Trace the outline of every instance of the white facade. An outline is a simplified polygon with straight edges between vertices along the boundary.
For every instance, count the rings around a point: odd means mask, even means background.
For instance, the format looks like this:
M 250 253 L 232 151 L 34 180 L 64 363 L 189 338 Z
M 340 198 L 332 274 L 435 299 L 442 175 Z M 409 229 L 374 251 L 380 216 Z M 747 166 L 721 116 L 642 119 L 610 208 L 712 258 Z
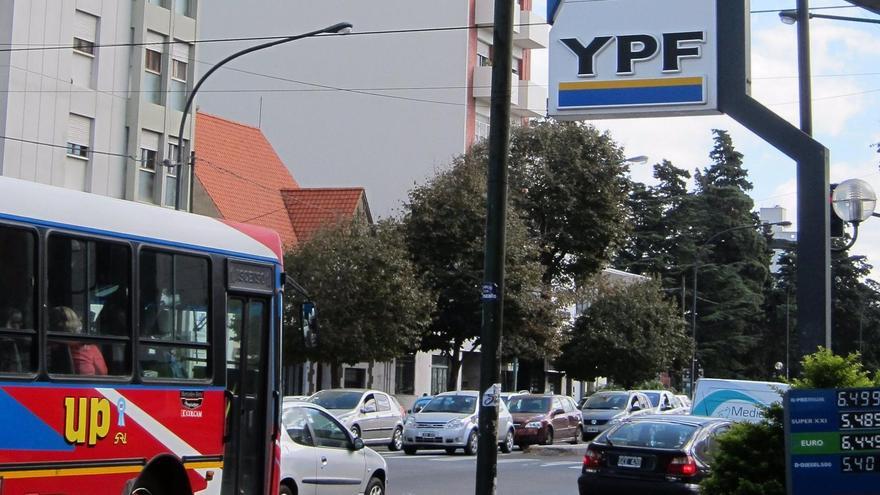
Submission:
M 147 203 L 174 207 L 175 169 L 161 166 L 164 159 L 174 160 L 169 147 L 175 143 L 183 107 L 180 97 L 192 88 L 196 46 L 181 41 L 198 39 L 196 18 L 200 0 L 144 0 L 122 1 L 80 0 L 0 0 L 0 44 L 11 49 L 0 53 L 0 153 L 0 175 Z M 187 205 L 188 184 L 183 183 L 182 204 Z M 183 138 L 188 141 L 193 129 L 190 124 Z

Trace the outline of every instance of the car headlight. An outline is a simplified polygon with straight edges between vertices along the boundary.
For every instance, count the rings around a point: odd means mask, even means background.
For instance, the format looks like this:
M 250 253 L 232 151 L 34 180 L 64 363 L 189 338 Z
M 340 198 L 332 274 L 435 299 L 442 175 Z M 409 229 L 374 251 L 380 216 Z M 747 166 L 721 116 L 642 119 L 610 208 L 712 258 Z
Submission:
M 609 425 L 613 425 L 617 424 L 621 422 L 621 418 L 620 417 L 616 417 L 609 420 L 607 424 Z
M 539 429 L 543 426 L 542 425 L 540 421 L 532 421 L 534 422 L 530 422 L 525 425 L 525 428 L 532 429 Z
M 405 424 L 407 426 L 411 426 L 415 424 L 415 422 L 416 422 L 414 417 L 411 416 L 406 419 Z

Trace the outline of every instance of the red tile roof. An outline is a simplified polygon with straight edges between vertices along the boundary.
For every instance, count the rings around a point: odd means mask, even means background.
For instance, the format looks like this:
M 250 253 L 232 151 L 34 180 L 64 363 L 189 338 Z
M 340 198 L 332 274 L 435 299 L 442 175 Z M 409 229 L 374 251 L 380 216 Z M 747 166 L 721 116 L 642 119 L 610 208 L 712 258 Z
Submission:
M 342 220 L 349 220 L 358 215 L 363 215 L 368 223 L 372 221 L 364 188 L 299 188 L 297 189 L 285 189 L 282 193 L 291 221 L 299 239 L 303 241 L 308 240 L 312 235 L 323 227 L 331 225 Z
M 279 233 L 286 248 L 290 248 L 298 244 L 298 238 L 281 195 L 282 190 L 297 190 L 299 186 L 259 128 L 249 126 L 198 111 L 196 119 L 195 139 L 196 162 L 195 175 L 216 206 L 222 218 L 271 228 Z

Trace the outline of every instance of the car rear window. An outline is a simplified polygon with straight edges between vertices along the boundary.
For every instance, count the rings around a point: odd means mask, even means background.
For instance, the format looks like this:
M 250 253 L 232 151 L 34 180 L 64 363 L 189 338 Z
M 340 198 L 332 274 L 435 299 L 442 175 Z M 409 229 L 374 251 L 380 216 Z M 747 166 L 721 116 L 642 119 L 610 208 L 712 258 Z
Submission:
M 656 407 L 659 405 L 660 399 L 661 394 L 656 392 L 644 392 L 644 395 L 647 396 L 650 402 L 652 407 Z
M 637 421 L 630 423 L 625 423 L 615 430 L 608 433 L 605 440 L 615 446 L 625 446 L 670 449 L 678 449 L 685 445 L 697 430 L 698 426 L 678 423 Z

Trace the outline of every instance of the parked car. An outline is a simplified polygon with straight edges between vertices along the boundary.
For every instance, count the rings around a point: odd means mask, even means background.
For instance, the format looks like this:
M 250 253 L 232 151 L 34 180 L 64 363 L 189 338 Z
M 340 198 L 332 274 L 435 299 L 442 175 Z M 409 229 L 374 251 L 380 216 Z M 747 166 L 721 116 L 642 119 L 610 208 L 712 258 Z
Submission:
M 290 495 L 308 493 L 309 487 L 335 485 L 333 493 L 381 495 L 386 494 L 387 466 L 383 457 L 371 449 L 365 448 L 363 440 L 352 436 L 349 430 L 325 409 L 315 404 L 301 401 L 288 401 L 282 405 L 281 465 L 280 495 Z M 340 484 L 340 480 L 345 480 L 345 484 Z
M 586 400 L 581 409 L 585 441 L 592 438 L 610 427 L 631 416 L 652 413 L 652 408 L 648 399 L 643 393 L 632 391 L 603 391 L 595 393 Z
M 540 444 L 549 445 L 558 439 L 565 439 L 574 444 L 579 442 L 583 434 L 583 424 L 582 415 L 571 398 L 559 395 L 529 395 L 517 395 L 509 400 L 508 408 L 513 418 L 515 430 L 515 444 L 521 447 L 532 444 Z
M 283 404 L 300 401 L 300 402 L 308 400 L 309 396 L 305 396 L 295 395 L 293 396 L 284 396 L 283 399 Z
M 413 404 L 410 410 L 407 411 L 407 415 L 416 413 L 420 412 L 425 405 L 430 402 L 433 396 L 427 396 L 427 395 L 418 398 Z
M 438 394 L 420 412 L 410 415 L 407 419 L 404 432 L 403 449 L 406 454 L 413 455 L 420 449 L 445 449 L 448 454 L 452 454 L 461 447 L 467 455 L 475 455 L 478 445 L 477 435 L 478 429 L 479 391 L 458 391 Z M 499 399 L 498 404 L 499 411 L 497 443 L 503 453 L 511 452 L 514 445 L 514 428 L 511 415 L 503 401 Z
M 531 393 L 525 390 L 517 392 L 502 392 L 499 397 L 504 401 L 505 405 L 509 405 L 511 398 L 522 395 L 526 395 Z
M 582 473 L 578 480 L 579 494 L 588 495 L 643 493 L 677 495 L 699 495 L 699 483 L 708 474 L 713 458 L 717 451 L 717 437 L 729 429 L 731 422 L 725 419 L 676 415 L 645 415 L 625 420 L 607 430 L 589 444 L 583 463 Z
M 387 444 L 389 449 L 393 451 L 400 450 L 402 443 L 404 409 L 394 397 L 378 390 L 350 389 L 332 389 L 320 391 L 310 397 L 308 401 L 319 405 L 327 409 L 332 414 L 356 437 L 362 438 L 366 445 L 378 445 Z
M 683 407 L 687 410 L 688 414 L 690 414 L 692 404 L 690 398 L 686 395 L 676 395 L 675 397 L 678 399 L 682 406 Z
M 647 396 L 650 402 L 654 413 L 659 414 L 682 414 L 685 412 L 679 402 L 675 400 L 675 396 L 672 392 L 665 390 L 637 390 Z

